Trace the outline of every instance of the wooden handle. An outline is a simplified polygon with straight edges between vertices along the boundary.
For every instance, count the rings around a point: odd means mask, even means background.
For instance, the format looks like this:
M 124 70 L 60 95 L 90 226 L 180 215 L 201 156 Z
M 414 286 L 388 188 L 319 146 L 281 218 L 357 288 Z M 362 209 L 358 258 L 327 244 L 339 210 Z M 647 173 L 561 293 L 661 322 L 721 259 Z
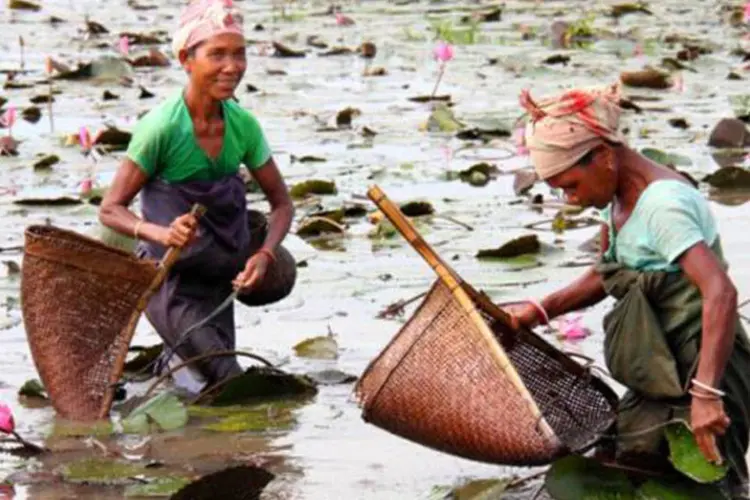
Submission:
M 377 185 L 369 187 L 367 194 L 369 198 L 374 202 L 383 213 L 408 242 L 412 245 L 434 271 L 443 279 L 444 279 L 451 289 L 462 284 L 463 280 L 452 270 L 422 237 L 412 223 L 403 213 L 397 205 L 393 203 Z
M 147 290 L 141 298 L 138 307 L 139 312 L 143 311 L 152 295 L 156 292 L 166 278 L 171 268 L 178 260 L 183 249 L 171 245 L 165 253 L 158 265 L 158 271 L 151 284 Z M 192 207 L 189 213 L 199 219 L 207 211 L 206 207 L 200 204 L 196 203 Z
M 167 251 L 159 263 L 158 271 L 148 288 L 142 295 L 121 335 L 119 344 L 115 346 L 113 354 L 115 358 L 110 376 L 109 385 L 105 393 L 98 418 L 106 418 L 109 414 L 114 397 L 116 386 L 122 374 L 129 346 L 135 331 L 138 322 L 150 299 L 161 286 L 174 263 L 179 259 L 181 248 L 172 246 Z M 189 213 L 199 218 L 206 212 L 206 207 L 200 204 L 194 204 Z
M 422 237 L 412 223 L 403 213 L 398 206 L 393 203 L 377 185 L 373 185 L 368 190 L 367 195 L 378 207 L 394 226 L 425 260 L 451 290 L 457 286 L 461 286 L 472 299 L 480 304 L 487 310 L 492 312 L 495 319 L 500 321 L 510 328 L 511 318 L 506 312 L 492 302 L 486 294 L 477 290 L 467 283 L 449 266 L 442 259 Z

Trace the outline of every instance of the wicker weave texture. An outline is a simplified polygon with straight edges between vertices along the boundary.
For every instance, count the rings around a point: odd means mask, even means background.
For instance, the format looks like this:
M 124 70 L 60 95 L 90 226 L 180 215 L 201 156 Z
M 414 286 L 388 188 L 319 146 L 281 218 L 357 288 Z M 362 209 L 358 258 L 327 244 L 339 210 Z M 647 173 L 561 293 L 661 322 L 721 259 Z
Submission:
M 62 417 L 77 420 L 95 420 L 100 412 L 118 349 L 127 348 L 123 332 L 141 297 L 156 275 L 155 262 L 140 260 L 131 255 L 74 232 L 48 226 L 30 226 L 25 233 L 25 251 L 22 269 L 21 297 L 24 325 L 35 365 L 55 409 Z
M 441 281 L 437 281 L 415 314 L 384 352 L 365 373 L 357 389 L 364 404 L 364 419 L 393 433 L 433 448 L 475 460 L 500 463 L 539 463 L 556 452 L 556 446 L 538 429 L 538 420 L 531 411 L 528 403 L 519 393 L 486 346 L 484 337 Z
M 441 280 L 437 280 L 417 310 L 381 354 L 372 361 L 354 389 L 363 407 L 363 419 L 396 435 L 435 449 L 478 461 L 511 465 L 538 465 L 547 463 L 570 450 L 589 445 L 597 439 L 598 432 L 610 424 L 614 412 L 606 397 L 580 377 L 571 374 L 552 356 L 516 338 L 512 344 L 502 343 L 515 369 L 558 439 L 550 439 L 540 430 L 539 420 L 488 347 L 487 340 Z

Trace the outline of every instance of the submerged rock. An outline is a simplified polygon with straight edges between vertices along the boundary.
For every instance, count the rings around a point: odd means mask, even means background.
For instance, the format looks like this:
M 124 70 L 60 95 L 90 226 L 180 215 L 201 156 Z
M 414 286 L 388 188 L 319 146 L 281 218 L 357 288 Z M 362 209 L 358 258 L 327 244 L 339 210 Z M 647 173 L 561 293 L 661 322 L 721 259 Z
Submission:
M 719 148 L 725 148 L 744 147 L 750 145 L 750 135 L 744 122 L 736 118 L 724 118 L 717 123 L 711 132 L 708 142 L 708 146 Z

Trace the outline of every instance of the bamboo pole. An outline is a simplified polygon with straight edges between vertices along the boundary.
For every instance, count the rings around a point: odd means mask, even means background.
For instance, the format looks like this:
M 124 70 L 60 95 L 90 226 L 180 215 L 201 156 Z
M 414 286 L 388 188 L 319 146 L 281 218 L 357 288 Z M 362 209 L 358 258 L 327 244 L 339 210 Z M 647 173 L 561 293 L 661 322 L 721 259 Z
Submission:
M 105 418 L 109 413 L 113 401 L 117 383 L 122 375 L 130 343 L 134 335 L 137 324 L 150 299 L 161 286 L 172 267 L 180 257 L 181 249 L 177 247 L 170 247 L 164 255 L 158 266 L 158 270 L 152 282 L 143 294 L 123 331 L 122 335 L 118 337 L 120 344 L 115 346 L 115 359 L 109 381 L 100 410 L 99 418 Z M 206 207 L 198 204 L 194 204 L 190 213 L 199 219 L 206 211 Z
M 377 185 L 369 187 L 367 193 L 369 197 L 402 235 L 423 258 L 448 288 L 477 327 L 486 341 L 487 347 L 492 351 L 500 369 L 506 374 L 511 382 L 525 400 L 531 413 L 539 422 L 539 427 L 543 435 L 557 447 L 559 440 L 541 412 L 536 402 L 532 397 L 506 353 L 497 340 L 464 288 L 464 282 L 458 274 L 448 266 L 421 236 L 411 222 Z

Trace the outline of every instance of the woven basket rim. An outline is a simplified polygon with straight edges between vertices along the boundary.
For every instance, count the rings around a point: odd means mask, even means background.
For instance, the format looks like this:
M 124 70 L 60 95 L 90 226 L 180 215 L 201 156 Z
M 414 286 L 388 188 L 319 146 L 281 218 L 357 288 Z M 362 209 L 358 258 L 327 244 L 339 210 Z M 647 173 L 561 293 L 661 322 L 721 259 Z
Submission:
M 144 260 L 137 257 L 132 253 L 104 243 L 99 240 L 88 235 L 77 232 L 73 230 L 52 225 L 36 224 L 27 227 L 24 232 L 25 237 L 43 240 L 51 241 L 62 236 L 72 241 L 84 241 L 88 244 L 99 249 L 136 262 L 144 262 Z

